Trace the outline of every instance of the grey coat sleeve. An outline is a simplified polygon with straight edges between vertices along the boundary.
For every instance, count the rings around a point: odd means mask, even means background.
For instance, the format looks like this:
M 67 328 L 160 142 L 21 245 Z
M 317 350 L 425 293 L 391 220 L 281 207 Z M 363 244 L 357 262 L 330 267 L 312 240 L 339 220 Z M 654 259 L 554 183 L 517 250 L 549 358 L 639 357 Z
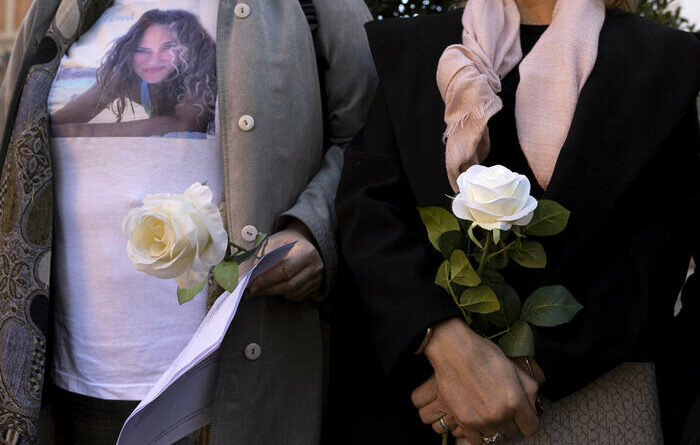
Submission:
M 329 66 L 326 76 L 327 105 L 330 147 L 323 160 L 320 169 L 300 195 L 294 206 L 281 216 L 298 218 L 309 228 L 314 237 L 325 266 L 326 280 L 324 295 L 328 293 L 335 279 L 337 265 L 335 197 L 343 163 L 343 151 L 363 125 L 377 84 L 377 77 L 363 25 L 373 18 L 362 0 L 314 0 L 319 24 L 319 35 L 323 51 Z

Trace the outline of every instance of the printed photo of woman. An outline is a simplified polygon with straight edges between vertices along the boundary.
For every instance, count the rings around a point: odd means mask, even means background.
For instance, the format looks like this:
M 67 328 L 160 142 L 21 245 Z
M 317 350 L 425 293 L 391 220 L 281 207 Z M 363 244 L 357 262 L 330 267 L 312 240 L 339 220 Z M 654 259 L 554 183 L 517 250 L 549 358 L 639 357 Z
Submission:
M 151 9 L 143 14 L 124 35 L 116 40 L 104 57 L 96 73 L 96 82 L 82 93 L 73 97 L 66 105 L 51 114 L 53 137 L 137 137 L 162 136 L 192 138 L 202 138 L 214 133 L 214 114 L 216 98 L 216 78 L 215 43 L 196 16 L 184 10 L 167 10 Z M 110 111 L 114 122 L 92 121 L 106 110 Z M 143 112 L 136 114 L 135 103 L 143 107 Z

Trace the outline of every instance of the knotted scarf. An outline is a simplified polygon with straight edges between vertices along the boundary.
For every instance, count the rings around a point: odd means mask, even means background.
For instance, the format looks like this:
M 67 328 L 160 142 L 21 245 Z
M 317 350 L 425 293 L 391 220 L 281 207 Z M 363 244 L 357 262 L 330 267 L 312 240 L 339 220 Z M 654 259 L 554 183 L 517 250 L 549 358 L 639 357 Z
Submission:
M 516 94 L 515 112 L 517 132 L 522 149 L 537 180 L 544 189 L 548 186 L 557 159 L 568 133 L 580 93 L 593 68 L 597 57 L 598 41 L 605 17 L 605 5 L 603 0 L 559 0 L 554 8 L 552 22 L 528 55 L 523 60 L 520 42 L 520 15 L 515 0 L 470 0 L 467 4 L 462 18 L 463 30 L 462 43 L 449 46 L 442 54 L 437 70 L 437 83 L 446 106 L 445 113 L 446 169 L 452 187 L 457 191 L 456 180 L 460 173 L 470 166 L 482 162 L 489 152 L 488 120 L 502 108 L 502 101 L 497 95 L 501 89 L 501 79 L 520 63 L 520 81 Z

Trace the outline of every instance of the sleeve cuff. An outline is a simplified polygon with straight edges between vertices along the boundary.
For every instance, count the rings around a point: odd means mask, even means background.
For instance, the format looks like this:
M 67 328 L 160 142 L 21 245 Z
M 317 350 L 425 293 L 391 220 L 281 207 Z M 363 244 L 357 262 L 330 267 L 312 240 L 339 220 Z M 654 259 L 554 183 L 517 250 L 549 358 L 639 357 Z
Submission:
M 299 202 L 279 217 L 276 226 L 278 230 L 288 224 L 291 218 L 296 219 L 306 225 L 313 237 L 313 241 L 320 255 L 324 265 L 324 277 L 321 297 L 317 299 L 317 302 L 325 300 L 336 279 L 338 256 L 333 231 L 310 210 L 304 202 Z

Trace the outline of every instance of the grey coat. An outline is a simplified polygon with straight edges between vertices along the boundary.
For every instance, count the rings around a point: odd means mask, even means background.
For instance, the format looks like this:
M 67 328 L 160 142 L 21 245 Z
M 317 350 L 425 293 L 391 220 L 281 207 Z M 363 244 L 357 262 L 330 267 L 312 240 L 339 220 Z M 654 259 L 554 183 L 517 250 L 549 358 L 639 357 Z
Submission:
M 234 0 L 220 0 L 217 27 L 217 73 L 220 133 L 223 153 L 227 226 L 231 240 L 245 246 L 241 233 L 243 227 L 250 225 L 271 234 L 290 218 L 298 218 L 310 228 L 325 264 L 327 290 L 333 284 L 336 268 L 334 197 L 342 165 L 342 151 L 362 125 L 377 81 L 362 24 L 372 18 L 362 0 L 315 0 L 323 52 L 330 66 L 326 78 L 331 148 L 324 154 L 321 97 L 312 37 L 298 0 L 244 0 L 250 8 L 250 15 L 236 14 Z M 211 443 L 268 444 L 278 443 L 308 445 L 319 442 L 324 379 L 323 334 L 318 310 L 312 302 L 291 303 L 279 298 L 258 298 L 243 302 L 224 341 Z M 78 8 L 75 0 L 48 0 L 35 0 L 18 34 L 0 93 L 0 167 L 3 163 L 24 81 L 49 24 L 55 17 L 69 27 Z M 254 343 L 262 353 L 251 360 L 245 349 Z

